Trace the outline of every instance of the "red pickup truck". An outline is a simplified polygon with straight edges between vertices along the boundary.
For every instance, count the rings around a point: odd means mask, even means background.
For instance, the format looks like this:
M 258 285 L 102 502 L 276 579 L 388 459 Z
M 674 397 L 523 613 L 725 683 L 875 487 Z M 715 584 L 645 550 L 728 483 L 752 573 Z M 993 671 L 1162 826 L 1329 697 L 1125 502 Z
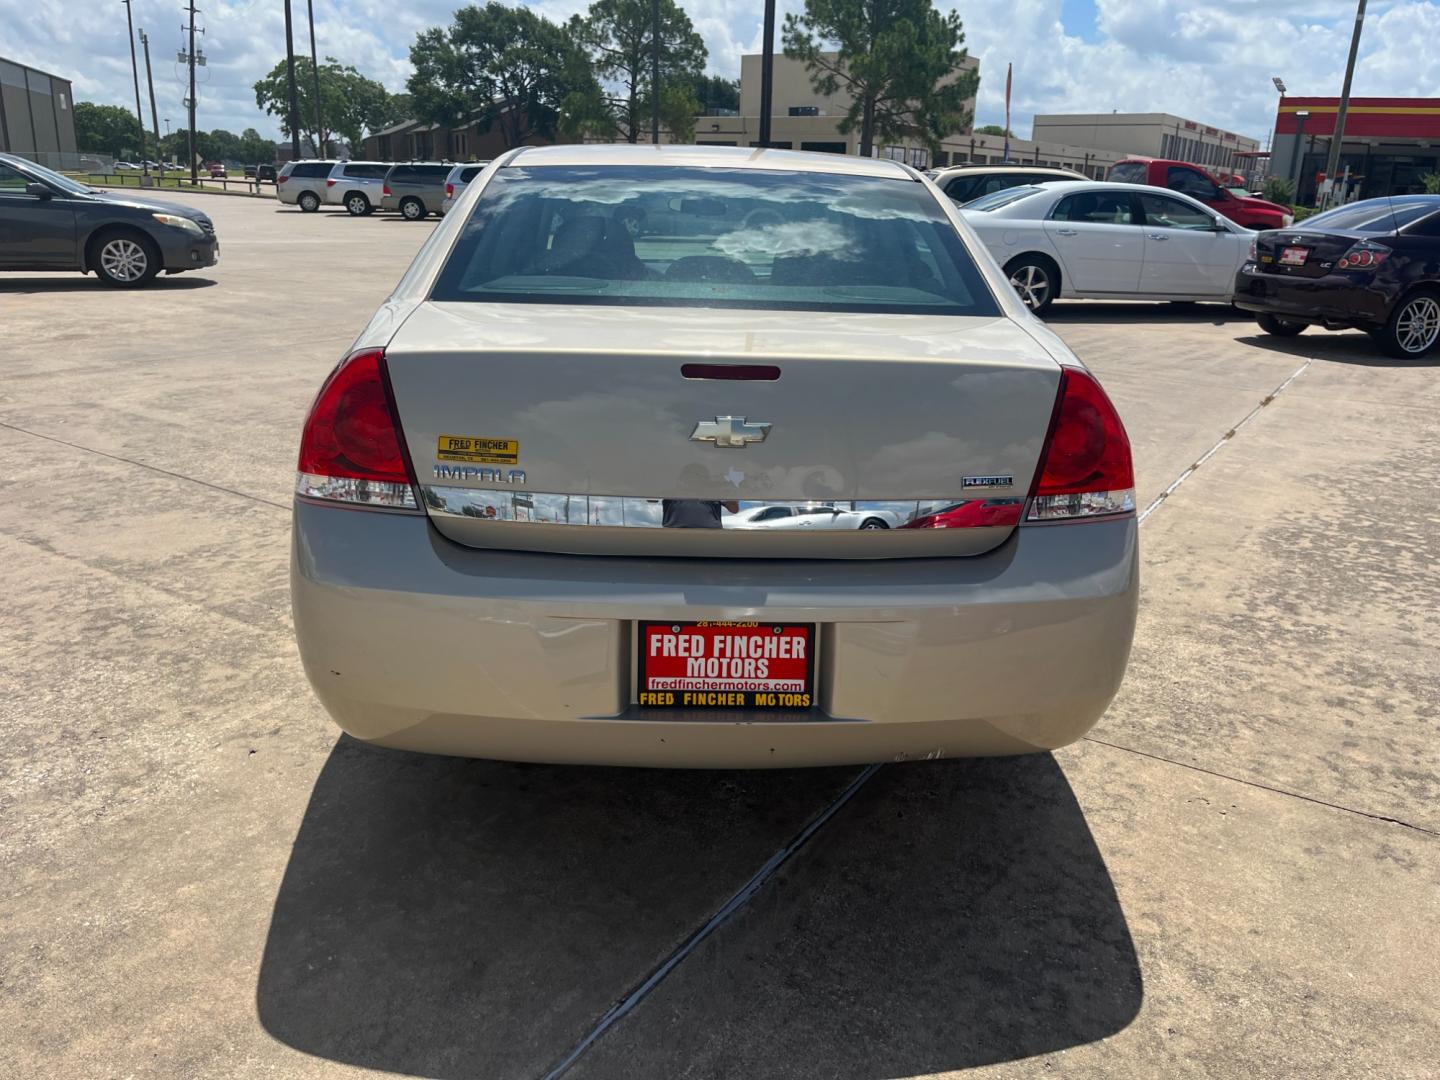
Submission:
M 1191 196 L 1244 227 L 1259 230 L 1286 228 L 1293 224 L 1294 218 L 1289 208 L 1269 201 L 1247 196 L 1237 196 L 1222 186 L 1203 168 L 1183 161 L 1135 157 L 1111 165 L 1107 179 L 1116 182 L 1143 184 L 1175 190 Z

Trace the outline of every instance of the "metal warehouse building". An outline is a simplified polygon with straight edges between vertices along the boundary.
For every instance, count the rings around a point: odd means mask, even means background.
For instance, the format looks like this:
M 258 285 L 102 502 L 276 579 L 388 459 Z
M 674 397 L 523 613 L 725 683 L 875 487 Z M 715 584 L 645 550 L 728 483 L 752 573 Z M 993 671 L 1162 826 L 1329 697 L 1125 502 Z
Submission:
M 71 85 L 69 81 L 0 57 L 0 150 L 15 153 L 48 165 L 60 167 L 73 166 L 77 153 Z

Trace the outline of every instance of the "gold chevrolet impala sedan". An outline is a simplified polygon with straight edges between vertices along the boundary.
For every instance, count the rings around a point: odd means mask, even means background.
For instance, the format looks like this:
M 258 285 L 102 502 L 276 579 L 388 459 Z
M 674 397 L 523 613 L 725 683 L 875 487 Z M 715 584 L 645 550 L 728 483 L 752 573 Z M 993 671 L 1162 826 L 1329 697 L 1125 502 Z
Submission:
M 1135 621 L 1138 575 L 1131 450 L 1119 416 L 1099 384 L 1057 337 L 1029 314 L 949 200 L 917 172 L 897 162 L 772 150 L 597 145 L 517 149 L 493 161 L 469 186 L 316 396 L 302 432 L 294 508 L 292 591 L 298 645 L 313 689 L 343 730 L 369 743 L 410 750 L 526 761 L 705 767 L 797 766 L 1045 751 L 1078 739 L 1104 712 L 1123 678 Z

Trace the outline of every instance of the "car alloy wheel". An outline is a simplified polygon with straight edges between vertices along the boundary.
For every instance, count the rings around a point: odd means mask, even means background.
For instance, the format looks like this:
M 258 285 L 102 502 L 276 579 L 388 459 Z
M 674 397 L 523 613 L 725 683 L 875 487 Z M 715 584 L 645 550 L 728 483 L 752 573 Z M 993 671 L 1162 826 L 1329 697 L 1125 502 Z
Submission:
M 417 200 L 409 199 L 402 203 L 400 208 L 403 216 L 408 220 L 417 221 L 423 217 L 425 212 L 423 207 Z
M 883 530 L 888 528 L 885 523 L 877 519 L 872 518 L 866 520 L 860 525 L 860 529 L 865 530 Z
M 123 283 L 134 283 L 145 277 L 149 266 L 149 256 L 141 245 L 134 240 L 124 237 L 118 237 L 107 242 L 101 250 L 100 262 L 103 272 L 113 280 Z
M 364 216 L 369 212 L 370 206 L 368 200 L 362 194 L 355 194 L 350 196 L 346 203 L 346 209 L 353 216 Z
M 1016 267 L 1010 276 L 1010 283 L 1030 310 L 1037 311 L 1046 306 L 1050 296 L 1051 288 L 1050 276 L 1043 267 L 1033 263 L 1027 263 Z
M 1419 356 L 1433 347 L 1440 338 L 1440 300 L 1426 294 L 1409 301 L 1401 310 L 1395 320 L 1394 336 L 1399 348 L 1409 355 Z
M 319 198 L 312 192 L 304 192 L 299 198 L 299 205 L 303 212 L 314 212 L 318 210 L 319 206 Z

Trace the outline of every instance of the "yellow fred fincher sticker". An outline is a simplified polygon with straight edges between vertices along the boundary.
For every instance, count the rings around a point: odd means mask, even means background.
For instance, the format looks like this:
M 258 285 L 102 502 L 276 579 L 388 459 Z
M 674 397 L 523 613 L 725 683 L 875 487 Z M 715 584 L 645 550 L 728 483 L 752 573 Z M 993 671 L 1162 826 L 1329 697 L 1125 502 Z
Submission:
M 519 445 L 518 440 L 469 436 L 439 435 L 436 457 L 441 460 L 491 464 L 506 464 L 513 465 L 518 463 Z

